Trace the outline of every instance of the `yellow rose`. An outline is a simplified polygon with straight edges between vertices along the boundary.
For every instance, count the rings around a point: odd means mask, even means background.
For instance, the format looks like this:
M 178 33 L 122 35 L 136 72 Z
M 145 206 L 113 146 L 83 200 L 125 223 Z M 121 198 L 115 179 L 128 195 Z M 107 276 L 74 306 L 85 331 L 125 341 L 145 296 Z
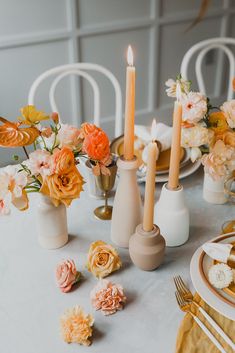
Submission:
M 22 117 L 18 117 L 18 120 L 25 124 L 30 125 L 35 124 L 43 120 L 47 120 L 50 118 L 42 111 L 37 111 L 34 105 L 29 105 L 22 108 L 20 109 Z
M 53 174 L 45 177 L 43 181 L 42 188 L 41 186 L 40 192 L 49 197 L 50 197 L 55 206 L 58 206 L 61 202 L 66 206 L 70 205 L 73 199 L 79 198 L 81 190 L 82 192 L 84 183 L 83 178 L 75 166 L 71 171 L 66 174 Z
M 223 134 L 223 138 L 222 138 L 224 143 L 226 144 L 224 145 L 230 145 L 231 147 L 235 147 L 235 132 L 231 131 L 228 131 Z
M 218 140 L 220 135 L 222 134 L 226 131 L 228 130 L 228 125 L 227 123 L 225 114 L 221 111 L 217 111 L 219 112 L 212 112 L 209 116 L 209 121 L 210 127 L 214 132 L 216 136 L 216 140 Z
M 95 277 L 102 278 L 107 276 L 111 273 L 117 270 L 121 267 L 122 264 L 119 255 L 112 245 L 110 245 L 100 240 L 100 241 L 93 242 L 90 246 L 88 254 L 88 260 L 87 265 L 88 271 L 92 273 Z

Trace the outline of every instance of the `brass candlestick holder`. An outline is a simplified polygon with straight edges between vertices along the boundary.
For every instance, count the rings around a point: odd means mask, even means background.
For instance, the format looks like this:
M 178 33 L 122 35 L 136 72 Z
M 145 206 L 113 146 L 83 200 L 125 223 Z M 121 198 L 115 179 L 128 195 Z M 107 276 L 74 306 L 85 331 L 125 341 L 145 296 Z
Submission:
M 97 207 L 94 211 L 95 216 L 99 219 L 104 220 L 111 220 L 113 207 L 109 205 L 108 204 L 108 195 L 109 191 L 111 191 L 114 185 L 117 171 L 117 166 L 115 161 L 113 161 L 111 165 L 107 167 L 110 171 L 110 175 L 106 175 L 100 174 L 99 176 L 95 176 L 95 180 L 96 184 L 104 193 L 105 204 L 103 206 Z

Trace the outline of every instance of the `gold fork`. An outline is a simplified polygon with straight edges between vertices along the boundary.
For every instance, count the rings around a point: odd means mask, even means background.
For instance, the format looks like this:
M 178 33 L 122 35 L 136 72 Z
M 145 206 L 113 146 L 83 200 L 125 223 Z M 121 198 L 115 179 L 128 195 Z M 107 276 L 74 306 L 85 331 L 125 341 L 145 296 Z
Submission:
M 227 353 L 219 342 L 209 330 L 197 316 L 191 311 L 191 307 L 189 302 L 186 302 L 180 292 L 176 291 L 175 294 L 177 302 L 179 306 L 182 311 L 190 314 L 199 326 L 218 349 L 221 353 Z
M 211 317 L 193 298 L 193 294 L 192 293 L 186 285 L 181 276 L 177 276 L 173 278 L 177 290 L 188 304 L 194 304 L 205 318 L 217 332 L 233 350 L 235 353 L 235 345 L 232 341 L 227 335 L 221 328 Z

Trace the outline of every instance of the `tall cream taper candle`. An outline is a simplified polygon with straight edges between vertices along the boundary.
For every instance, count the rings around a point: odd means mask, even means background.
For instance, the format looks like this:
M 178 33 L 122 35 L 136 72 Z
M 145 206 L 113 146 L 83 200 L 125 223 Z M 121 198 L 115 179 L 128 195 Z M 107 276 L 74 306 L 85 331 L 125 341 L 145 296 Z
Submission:
M 134 157 L 134 135 L 135 101 L 135 68 L 133 65 L 133 53 L 130 45 L 127 54 L 128 66 L 126 72 L 126 97 L 125 114 L 125 118 L 124 141 L 124 160 L 132 160 Z

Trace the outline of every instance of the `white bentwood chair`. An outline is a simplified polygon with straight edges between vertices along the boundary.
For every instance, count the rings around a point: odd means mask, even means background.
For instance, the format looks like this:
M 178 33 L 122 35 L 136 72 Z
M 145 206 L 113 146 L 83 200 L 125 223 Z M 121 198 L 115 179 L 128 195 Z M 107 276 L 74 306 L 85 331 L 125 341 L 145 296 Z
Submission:
M 227 55 L 229 62 L 229 80 L 228 85 L 227 100 L 231 100 L 233 97 L 233 92 L 232 81 L 235 75 L 235 62 L 234 55 L 231 49 L 225 45 L 235 45 L 235 38 L 219 37 L 217 38 L 213 38 L 204 40 L 192 46 L 185 54 L 182 61 L 181 66 L 181 71 L 180 69 L 181 74 L 184 79 L 188 79 L 188 66 L 191 59 L 194 54 L 199 51 L 195 64 L 195 69 L 197 81 L 198 83 L 199 91 L 206 95 L 206 90 L 202 72 L 202 64 L 204 56 L 212 49 L 218 49 L 223 51 Z
M 93 90 L 94 96 L 94 124 L 100 127 L 100 90 L 98 85 L 96 81 L 87 71 L 94 71 L 99 72 L 106 76 L 110 81 L 114 87 L 115 95 L 115 137 L 122 135 L 122 96 L 120 84 L 116 78 L 113 73 L 104 67 L 96 64 L 90 63 L 74 63 L 55 67 L 46 71 L 39 76 L 33 83 L 30 89 L 28 99 L 28 104 L 34 105 L 36 92 L 39 86 L 43 81 L 52 76 L 56 76 L 55 77 L 50 87 L 49 95 L 49 99 L 52 111 L 59 112 L 55 100 L 55 91 L 58 84 L 62 79 L 69 75 L 75 75 L 80 76 L 86 79 L 91 85 Z

